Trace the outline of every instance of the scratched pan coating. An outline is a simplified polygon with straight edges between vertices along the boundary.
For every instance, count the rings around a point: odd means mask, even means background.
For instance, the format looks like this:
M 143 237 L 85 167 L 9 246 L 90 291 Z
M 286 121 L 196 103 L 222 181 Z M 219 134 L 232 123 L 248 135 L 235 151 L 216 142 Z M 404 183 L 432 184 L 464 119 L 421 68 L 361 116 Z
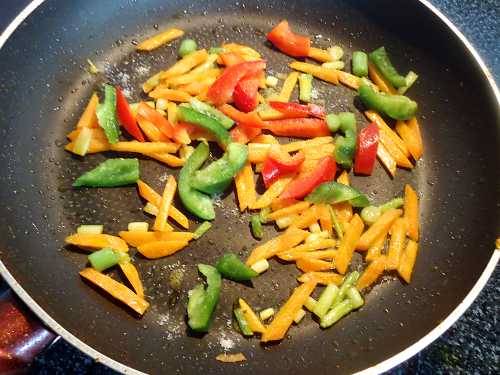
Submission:
M 347 373 L 367 368 L 403 350 L 430 331 L 456 307 L 474 284 L 491 256 L 492 242 L 499 229 L 498 127 L 498 107 L 478 66 L 449 30 L 418 2 L 409 1 L 401 13 L 392 1 L 290 1 L 256 2 L 120 1 L 106 2 L 92 0 L 75 2 L 47 1 L 34 12 L 0 51 L 0 201 L 0 259 L 29 295 L 61 326 L 100 353 L 137 370 L 152 373 L 261 373 L 284 372 Z M 324 331 L 308 316 L 278 345 L 261 346 L 256 339 L 244 339 L 232 329 L 231 308 L 237 296 L 245 297 L 256 310 L 280 306 L 295 285 L 296 268 L 271 261 L 271 269 L 248 286 L 225 281 L 212 330 L 202 338 L 187 334 L 185 320 L 186 292 L 199 281 L 195 265 L 200 262 L 211 263 L 226 251 L 234 251 L 244 258 L 257 243 L 249 234 L 249 214 L 239 214 L 232 191 L 216 201 L 217 217 L 210 232 L 177 255 L 153 261 L 134 255 L 152 307 L 141 320 L 82 281 L 76 273 L 85 266 L 86 255 L 64 248 L 63 239 L 81 223 L 104 223 L 107 234 L 126 229 L 127 222 L 145 220 L 135 188 L 72 190 L 71 183 L 76 176 L 114 154 L 108 153 L 79 158 L 64 152 L 65 136 L 74 126 L 91 93 L 105 80 L 122 86 L 134 102 L 144 98 L 139 86 L 147 77 L 175 62 L 179 40 L 148 55 L 134 52 L 134 43 L 160 30 L 173 26 L 182 28 L 203 47 L 219 46 L 223 41 L 243 42 L 261 51 L 272 73 L 287 73 L 286 63 L 291 59 L 273 50 L 265 40 L 265 33 L 282 18 L 287 18 L 297 31 L 313 36 L 313 44 L 324 48 L 338 43 L 345 49 L 347 66 L 353 50 L 370 50 L 385 44 L 401 71 L 415 70 L 421 77 L 408 94 L 419 103 L 425 150 L 424 158 L 412 172 L 399 169 L 393 181 L 378 163 L 372 178 L 354 178 L 352 184 L 368 193 L 373 202 L 381 202 L 401 193 L 406 182 L 416 187 L 422 198 L 422 242 L 412 285 L 406 285 L 389 275 L 367 295 L 365 307 Z M 367 125 L 353 91 L 343 87 L 314 82 L 318 102 L 331 111 L 356 111 L 359 127 Z M 141 159 L 141 177 L 159 191 L 166 176 L 175 172 L 154 161 Z M 214 357 L 225 350 L 245 353 L 249 361 L 238 365 L 219 364 Z M 171 270 L 182 267 L 187 272 L 180 293 L 170 289 L 168 280 Z M 88 57 L 105 72 L 92 77 L 84 69 Z M 275 228 L 266 227 L 264 241 L 275 235 Z

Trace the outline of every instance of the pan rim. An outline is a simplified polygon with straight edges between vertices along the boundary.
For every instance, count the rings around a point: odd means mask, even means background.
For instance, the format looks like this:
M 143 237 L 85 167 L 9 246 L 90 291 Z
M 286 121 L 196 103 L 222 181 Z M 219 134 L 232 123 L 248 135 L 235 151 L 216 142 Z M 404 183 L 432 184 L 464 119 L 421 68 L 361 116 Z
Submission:
M 459 305 L 439 324 L 417 341 L 398 353 L 373 366 L 355 373 L 359 375 L 378 374 L 387 371 L 415 355 L 433 342 L 454 324 L 472 304 L 483 289 L 500 260 L 500 249 L 495 249 L 487 265 L 474 285 Z M 17 281 L 0 259 L 0 274 L 17 295 L 38 317 L 47 326 L 71 344 L 95 360 L 121 373 L 139 375 L 144 373 L 134 369 L 115 360 L 94 349 L 69 332 L 47 313 L 24 289 Z M 500 107 L 500 92 L 492 75 L 484 61 L 474 47 L 457 27 L 439 10 L 427 0 L 417 0 L 442 21 L 465 46 L 476 62 L 487 80 L 494 94 L 498 104 Z M 0 35 L 0 50 L 25 19 L 31 15 L 46 0 L 34 0 L 21 11 Z

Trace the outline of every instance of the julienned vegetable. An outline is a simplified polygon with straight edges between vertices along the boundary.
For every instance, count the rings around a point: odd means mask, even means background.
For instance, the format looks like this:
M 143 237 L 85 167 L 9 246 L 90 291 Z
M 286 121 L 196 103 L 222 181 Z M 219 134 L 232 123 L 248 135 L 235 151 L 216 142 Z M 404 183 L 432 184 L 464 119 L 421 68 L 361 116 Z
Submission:
M 356 145 L 356 134 L 357 136 L 356 120 L 354 114 L 350 112 L 342 112 L 336 115 L 338 120 L 334 120 L 333 116 L 330 116 L 329 123 L 333 123 L 338 122 L 338 129 L 345 134 L 342 136 L 337 136 L 335 143 L 335 158 L 336 162 L 346 169 L 351 168 L 353 161 Z M 331 129 L 332 125 L 330 125 Z
M 251 228 L 252 233 L 254 237 L 258 239 L 262 239 L 263 235 L 262 223 L 259 215 L 255 214 L 257 215 L 252 215 L 250 222 Z
M 250 328 L 248 323 L 244 316 L 242 311 L 241 308 L 237 307 L 233 311 L 235 317 L 238 324 L 238 326 L 244 336 L 252 336 L 253 332 Z
M 377 124 L 371 123 L 361 130 L 358 135 L 357 140 L 354 168 L 354 172 L 358 174 L 369 175 L 372 173 L 376 158 L 379 139 L 379 130 Z
M 290 56 L 297 57 L 304 57 L 308 56 L 310 48 L 310 39 L 307 37 L 293 33 L 287 21 L 282 21 L 267 34 L 267 39 L 277 48 L 281 51 Z
M 206 221 L 201 224 L 198 227 L 193 234 L 193 239 L 198 239 L 206 233 L 212 226 L 211 222 L 207 221 Z
M 207 144 L 203 142 L 201 142 L 185 163 L 179 174 L 178 191 L 182 202 L 186 209 L 203 220 L 213 220 L 215 217 L 215 213 L 212 200 L 206 195 L 194 189 L 191 185 L 191 181 L 195 172 L 201 167 L 209 155 L 209 148 Z
M 353 207 L 364 207 L 369 205 L 368 198 L 362 193 L 350 186 L 338 183 L 339 182 L 331 181 L 322 184 L 315 188 L 304 200 L 317 204 L 327 203 L 328 204 L 333 204 L 348 201 Z
M 136 139 L 141 142 L 145 141 L 144 137 L 138 125 L 134 116 L 131 111 L 130 107 L 121 89 L 117 87 L 116 90 L 116 107 L 118 120 L 128 133 Z
M 104 248 L 100 250 L 95 252 L 94 252 L 88 256 L 88 259 L 93 268 L 100 272 L 117 264 L 124 261 L 129 261 L 130 259 L 127 253 L 109 248 Z
M 352 70 L 353 74 L 359 77 L 364 77 L 368 76 L 368 57 L 366 53 L 361 51 L 354 51 L 352 57 Z
M 234 125 L 234 121 L 223 113 L 214 107 L 199 100 L 193 97 L 190 102 L 191 107 L 195 110 L 215 119 L 226 129 L 230 129 Z
M 358 90 L 359 96 L 364 105 L 370 109 L 374 110 L 394 119 L 399 120 L 408 120 L 414 117 L 417 111 L 418 106 L 416 102 L 403 95 L 390 95 L 376 91 L 371 87 L 363 83 Z
M 119 158 L 115 159 L 109 159 L 100 164 L 95 168 L 85 173 L 76 179 L 73 184 L 74 187 L 80 187 L 84 186 L 89 187 L 114 187 L 127 185 L 136 183 L 139 178 L 139 163 L 138 159 L 128 159 Z
M 196 189 L 211 195 L 217 194 L 222 192 L 228 188 L 232 181 L 234 176 L 244 167 L 248 157 L 248 151 L 247 146 L 237 143 L 230 143 L 227 147 L 226 151 L 223 157 L 215 161 L 203 169 L 196 171 L 191 180 L 191 186 Z
M 231 253 L 226 253 L 217 261 L 216 266 L 217 269 L 223 277 L 236 281 L 246 281 L 250 280 L 254 277 L 258 276 L 258 273 L 243 263 L 235 254 Z
M 211 324 L 213 318 L 213 314 L 217 305 L 219 298 L 222 281 L 221 276 L 215 267 L 203 264 L 198 264 L 198 271 L 206 277 L 206 287 L 202 284 L 198 284 L 195 288 L 189 291 L 188 306 L 187 305 L 188 319 L 188 325 L 193 331 L 200 332 L 207 332 Z
M 305 73 L 301 73 L 299 76 L 299 97 L 300 101 L 306 102 L 310 102 L 312 97 L 312 88 L 313 76 L 310 74 Z
M 100 126 L 104 131 L 108 140 L 111 144 L 115 143 L 119 141 L 120 131 L 116 110 L 117 100 L 116 89 L 112 86 L 104 83 L 104 99 L 103 103 L 99 104 L 96 109 L 96 113 L 98 120 Z
M 372 62 L 384 77 L 388 81 L 396 88 L 398 88 L 406 86 L 406 78 L 399 74 L 391 62 L 388 54 L 384 47 L 382 46 L 369 54 L 370 61 Z
M 361 213 L 361 217 L 366 224 L 371 225 L 377 221 L 383 213 L 391 209 L 399 208 L 399 207 L 403 206 L 404 202 L 403 198 L 398 197 L 391 200 L 380 206 L 367 206 L 362 209 Z
M 204 114 L 191 108 L 187 106 L 178 106 L 178 115 L 180 120 L 196 125 L 208 131 L 214 135 L 219 143 L 225 148 L 231 141 L 229 133 L 219 121 L 214 118 Z

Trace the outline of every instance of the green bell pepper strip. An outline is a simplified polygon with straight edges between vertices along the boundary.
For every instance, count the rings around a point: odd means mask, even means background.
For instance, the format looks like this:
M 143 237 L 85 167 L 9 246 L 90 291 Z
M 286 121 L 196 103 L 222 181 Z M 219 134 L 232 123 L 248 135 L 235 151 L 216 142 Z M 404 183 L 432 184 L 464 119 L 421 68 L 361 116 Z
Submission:
M 361 51 L 354 51 L 352 57 L 352 70 L 353 74 L 359 77 L 364 77 L 368 76 L 368 57 L 366 53 Z
M 96 113 L 99 125 L 104 131 L 109 143 L 113 144 L 119 141 L 119 137 L 121 133 L 119 123 L 117 118 L 116 105 L 117 98 L 116 95 L 116 89 L 112 86 L 108 84 L 104 84 L 104 99 L 103 103 L 99 104 L 96 109 Z
M 199 264 L 198 269 L 206 278 L 207 287 L 205 288 L 203 284 L 197 285 L 194 289 L 190 290 L 189 294 L 187 310 L 188 316 L 188 325 L 193 331 L 200 332 L 207 332 L 211 324 L 213 315 L 219 299 L 222 280 L 221 281 L 221 276 L 215 267 L 203 264 Z
M 299 84 L 299 100 L 303 102 L 309 102 L 311 101 L 312 93 L 312 88 L 313 77 L 311 74 L 301 73 L 298 78 Z
M 225 129 L 229 129 L 233 126 L 235 122 L 230 118 L 220 111 L 214 107 L 199 100 L 195 98 L 190 100 L 190 105 L 193 109 L 206 115 L 220 122 L 220 123 Z
M 359 96 L 364 105 L 370 109 L 374 110 L 396 120 L 408 120 L 415 116 L 418 106 L 416 102 L 403 95 L 391 95 L 375 91 L 373 88 L 363 83 L 359 88 L 358 91 Z
M 202 128 L 207 130 L 213 134 L 221 145 L 225 148 L 231 142 L 231 138 L 229 133 L 219 121 L 190 107 L 182 105 L 178 107 L 178 116 L 180 120 L 199 126 Z
M 206 221 L 197 227 L 193 234 L 193 237 L 195 240 L 198 239 L 206 233 L 212 226 L 211 222 L 207 221 Z
M 376 222 L 381 215 L 390 209 L 400 208 L 404 203 L 404 198 L 398 197 L 391 200 L 380 206 L 367 206 L 362 209 L 361 213 L 361 217 L 366 224 L 371 225 Z
M 263 231 L 262 224 L 260 219 L 260 215 L 256 214 L 257 215 L 252 215 L 250 222 L 251 226 L 251 230 L 254 237 L 260 240 L 263 236 Z
M 322 184 L 315 188 L 310 194 L 306 196 L 305 200 L 317 204 L 327 203 L 328 204 L 333 204 L 347 201 L 348 202 L 355 207 L 364 207 L 369 205 L 368 197 L 356 189 L 350 186 L 339 183 L 334 181 L 330 181 Z
M 250 328 L 247 321 L 244 316 L 241 310 L 241 308 L 236 308 L 232 311 L 235 317 L 242 334 L 245 336 L 252 336 L 253 332 Z
M 215 217 L 215 211 L 211 198 L 204 194 L 194 189 L 191 185 L 191 180 L 194 174 L 203 164 L 209 155 L 209 148 L 206 143 L 202 142 L 196 148 L 185 163 L 179 174 L 178 187 L 179 195 L 183 204 L 191 213 L 204 220 L 213 220 Z
M 338 120 L 334 121 L 332 116 L 329 121 L 333 124 L 338 123 L 338 130 L 344 133 L 344 136 L 338 136 L 335 141 L 335 158 L 336 162 L 346 169 L 351 168 L 356 148 L 356 139 L 357 135 L 356 120 L 354 114 L 350 112 L 343 112 L 336 115 Z
M 382 46 L 369 54 L 369 60 L 373 63 L 383 76 L 386 79 L 396 88 L 402 87 L 406 85 L 406 78 L 399 74 L 391 62 L 388 54 L 384 47 Z
M 80 187 L 84 186 L 91 187 L 114 187 L 127 185 L 136 183 L 140 179 L 139 166 L 139 161 L 135 158 L 131 159 L 117 158 L 115 159 L 108 159 L 100 164 L 95 168 L 85 173 L 76 179 L 73 184 L 73 187 Z
M 222 158 L 215 161 L 203 169 L 195 172 L 191 180 L 191 186 L 196 189 L 205 193 L 212 195 L 218 194 L 224 191 L 231 183 L 234 177 L 246 163 L 248 156 L 248 150 L 246 145 L 235 143 L 230 143 L 227 147 L 226 151 Z
M 216 266 L 217 270 L 226 278 L 235 281 L 246 281 L 250 280 L 254 277 L 260 275 L 242 262 L 235 254 L 231 253 L 226 253 L 217 261 Z
M 111 248 L 105 248 L 94 252 L 87 257 L 92 267 L 98 271 L 101 272 L 121 262 L 130 261 L 129 256 L 125 252 L 117 251 Z

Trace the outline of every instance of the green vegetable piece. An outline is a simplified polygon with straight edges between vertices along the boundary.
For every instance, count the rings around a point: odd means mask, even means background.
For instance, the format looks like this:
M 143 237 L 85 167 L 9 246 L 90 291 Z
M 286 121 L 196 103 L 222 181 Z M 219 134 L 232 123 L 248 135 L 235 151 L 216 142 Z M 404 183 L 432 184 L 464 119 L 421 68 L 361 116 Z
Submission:
M 347 201 L 355 207 L 364 207 L 370 204 L 367 197 L 363 193 L 352 187 L 333 181 L 322 184 L 315 188 L 310 194 L 306 196 L 305 200 L 317 204 L 325 203 L 330 204 L 338 203 Z
M 194 174 L 203 164 L 208 157 L 209 153 L 209 148 L 206 143 L 202 142 L 197 147 L 185 163 L 179 174 L 178 187 L 179 195 L 183 204 L 191 213 L 204 220 L 213 220 L 215 217 L 215 212 L 212 201 L 210 197 L 192 188 L 191 184 L 191 180 Z
M 135 158 L 131 159 L 117 158 L 115 159 L 108 159 L 100 164 L 95 168 L 85 173 L 76 179 L 73 184 L 74 187 L 80 187 L 84 186 L 91 187 L 114 187 L 127 185 L 136 183 L 140 177 L 139 168 L 139 161 Z
M 188 325 L 193 331 L 200 332 L 206 332 L 208 331 L 212 321 L 213 315 L 219 299 L 221 286 L 221 276 L 215 267 L 203 264 L 199 264 L 198 269 L 206 278 L 207 287 L 205 288 L 203 284 L 199 284 L 193 289 L 189 293 L 187 310 L 188 314 Z
M 346 169 L 351 168 L 356 148 L 356 139 L 357 135 L 356 120 L 354 114 L 350 112 L 342 112 L 337 114 L 339 126 L 339 130 L 343 132 L 345 136 L 338 136 L 335 141 L 335 156 L 336 162 Z
M 371 225 L 377 221 L 380 216 L 388 210 L 401 207 L 404 203 L 403 198 L 398 197 L 391 200 L 380 206 L 368 206 L 363 208 L 361 212 L 361 217 L 366 224 Z
M 235 317 L 242 334 L 245 336 L 252 336 L 253 332 L 250 328 L 247 321 L 244 316 L 241 310 L 241 308 L 236 308 L 232 311 Z
M 368 76 L 368 56 L 365 52 L 359 51 L 355 51 L 352 56 L 352 68 L 353 74 L 359 77 L 364 77 Z
M 386 79 L 396 88 L 402 87 L 406 85 L 406 78 L 399 74 L 391 62 L 388 54 L 384 47 L 382 46 L 369 54 L 369 60 L 373 63 L 383 76 Z
M 340 126 L 340 120 L 338 115 L 334 114 L 328 114 L 326 117 L 327 127 L 328 125 L 329 130 L 333 133 L 339 130 Z
M 114 250 L 110 248 L 105 248 L 94 252 L 87 257 L 92 267 L 98 271 L 101 272 L 124 261 L 131 260 L 126 253 Z
M 210 54 L 220 54 L 225 52 L 225 49 L 222 47 L 211 47 L 208 52 Z
M 259 213 L 259 218 L 261 223 L 263 224 L 267 223 L 267 218 L 268 216 L 271 212 L 271 208 L 267 206 L 267 207 L 262 208 Z
M 396 120 L 408 120 L 415 116 L 418 106 L 416 102 L 403 95 L 390 95 L 376 91 L 369 86 L 363 84 L 359 87 L 358 92 L 359 96 L 364 105 L 370 109 L 374 110 Z
M 196 189 L 211 195 L 218 194 L 227 189 L 232 182 L 233 178 L 246 163 L 248 156 L 248 150 L 246 145 L 235 143 L 230 143 L 227 147 L 226 151 L 222 158 L 215 161 L 203 169 L 195 172 L 191 181 L 191 186 Z
M 310 102 L 311 101 L 312 93 L 312 88 L 313 77 L 311 74 L 301 73 L 298 78 L 299 84 L 299 97 L 300 101 L 306 102 Z
M 254 277 L 258 276 L 258 273 L 251 268 L 244 264 L 235 254 L 231 253 L 226 253 L 217 261 L 216 266 L 217 270 L 226 278 L 235 281 L 246 281 L 250 280 Z
M 415 83 L 418 78 L 418 76 L 415 72 L 411 71 L 410 71 L 405 78 L 406 80 L 406 85 L 403 87 L 398 88 L 398 93 L 402 95 L 405 94 L 408 89 Z
M 252 215 L 250 223 L 251 225 L 251 230 L 254 237 L 260 240 L 263 236 L 263 230 L 261 221 L 259 215 Z
M 314 307 L 312 312 L 320 318 L 322 318 L 328 311 L 331 307 L 336 297 L 339 292 L 339 288 L 334 284 L 328 284 L 321 294 L 319 299 Z
M 355 284 L 359 278 L 360 274 L 356 271 L 354 271 L 345 276 L 342 284 L 337 295 L 332 304 L 332 308 L 333 308 L 344 300 L 346 296 L 347 290 Z
M 329 213 L 330 211 L 330 216 L 332 220 L 334 228 L 339 239 L 342 239 L 343 237 L 343 228 L 342 224 L 338 219 L 335 213 L 330 205 L 328 205 Z
M 197 50 L 198 47 L 196 41 L 192 39 L 183 39 L 181 43 L 179 49 L 179 54 L 182 58 L 183 57 Z
M 104 84 L 104 102 L 98 105 L 96 109 L 96 113 L 100 127 L 103 129 L 109 143 L 113 144 L 119 141 L 119 137 L 121 133 L 116 111 L 116 89 L 112 86 L 108 84 Z
M 197 111 L 190 107 L 186 106 L 178 106 L 178 115 L 180 120 L 196 125 L 213 133 L 216 138 L 221 145 L 225 148 L 231 142 L 231 138 L 228 131 L 224 127 L 219 121 L 198 111 Z
M 226 129 L 230 129 L 234 125 L 234 121 L 223 113 L 214 107 L 199 100 L 193 97 L 190 102 L 191 107 L 195 110 L 208 116 L 216 120 Z
M 350 301 L 352 306 L 353 306 L 353 309 L 357 309 L 361 307 L 364 303 L 364 300 L 357 288 L 354 286 L 349 287 L 346 292 L 347 297 Z
M 343 317 L 352 311 L 353 309 L 352 305 L 349 299 L 346 299 L 331 309 L 320 321 L 320 326 L 323 328 L 327 328 L 334 324 Z
M 211 222 L 207 221 L 206 221 L 199 225 L 198 227 L 193 234 L 193 238 L 196 239 L 198 239 L 204 235 L 212 226 Z

